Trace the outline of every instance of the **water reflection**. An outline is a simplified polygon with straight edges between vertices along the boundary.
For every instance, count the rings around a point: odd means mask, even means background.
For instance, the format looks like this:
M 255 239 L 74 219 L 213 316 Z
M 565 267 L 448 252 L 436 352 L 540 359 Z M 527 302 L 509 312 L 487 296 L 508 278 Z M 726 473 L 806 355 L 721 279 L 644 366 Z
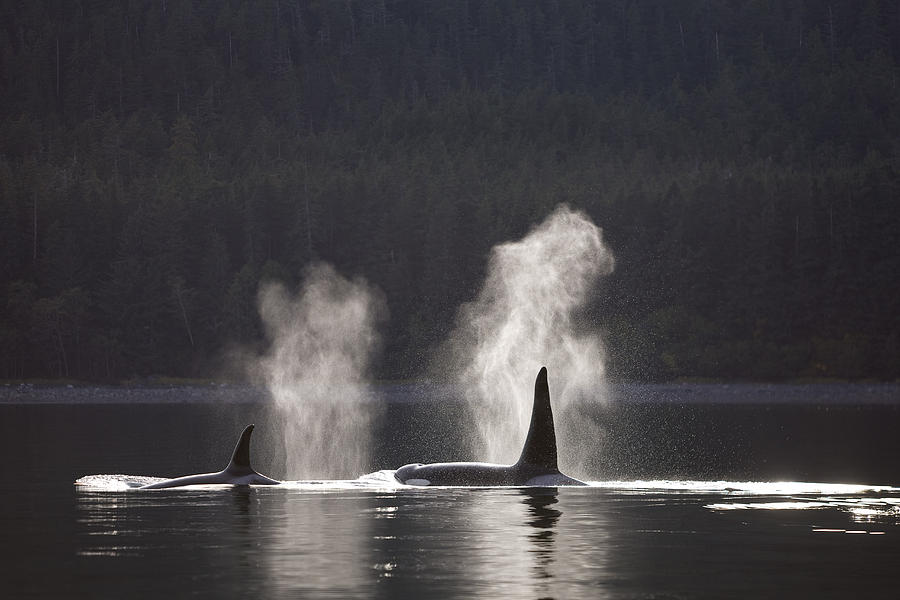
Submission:
M 257 535 L 264 543 L 257 545 L 256 550 L 269 583 L 278 593 L 319 595 L 326 594 L 345 597 L 361 595 L 371 582 L 373 561 L 368 543 L 374 521 L 383 516 L 372 509 L 378 507 L 374 495 L 366 492 L 286 492 L 282 490 L 273 490 L 266 495 L 263 510 L 266 516 Z
M 234 514 L 241 516 L 246 517 L 245 522 L 249 523 L 250 510 L 251 504 L 251 497 L 256 491 L 249 486 L 234 486 L 228 491 L 234 507 Z
M 369 563 L 379 598 L 420 597 L 427 585 L 428 595 L 453 597 L 464 593 L 464 597 L 539 597 L 549 595 L 552 582 L 552 566 L 556 559 L 556 528 L 562 512 L 555 507 L 558 501 L 554 490 L 480 489 L 444 489 L 423 491 L 403 490 L 374 496 L 375 505 L 370 509 Z
M 558 490 L 554 488 L 524 488 L 521 493 L 525 496 L 522 502 L 528 507 L 527 524 L 537 530 L 527 535 L 533 547 L 530 551 L 536 556 L 536 564 L 532 570 L 539 579 L 547 579 L 552 577 L 551 568 L 555 558 L 555 528 L 562 514 L 560 510 L 550 507 L 558 503 Z
M 76 523 L 85 530 L 86 536 L 79 539 L 82 543 L 76 549 L 77 556 L 120 556 L 137 555 L 143 547 L 136 541 L 140 531 L 140 520 L 127 510 L 129 503 L 128 495 L 123 493 L 82 493 L 77 496 L 77 510 Z
M 362 487 L 342 484 L 327 489 L 318 483 L 278 488 L 232 488 L 94 492 L 80 489 L 75 498 L 76 550 L 72 570 L 83 582 L 97 578 L 103 587 L 96 595 L 112 595 L 139 580 L 148 589 L 169 591 L 184 580 L 212 597 L 225 596 L 292 597 L 392 598 L 425 596 L 478 598 L 511 597 L 543 598 L 644 597 L 702 592 L 711 597 L 724 597 L 737 585 L 750 585 L 757 596 L 767 596 L 769 582 L 752 576 L 765 566 L 784 581 L 796 568 L 783 562 L 785 544 L 817 551 L 818 573 L 828 574 L 852 563 L 874 581 L 885 581 L 898 554 L 890 544 L 897 529 L 897 496 L 882 492 L 865 497 L 831 495 L 779 497 L 732 491 L 738 484 L 729 484 L 716 493 L 637 493 L 631 489 L 563 488 L 425 489 Z M 698 579 L 693 575 L 698 560 L 711 565 L 720 576 Z M 848 563 L 848 542 L 868 558 Z M 859 523 L 874 516 L 878 522 Z
M 848 513 L 854 522 L 865 523 L 869 522 L 874 523 L 882 522 L 896 524 L 900 523 L 900 498 L 890 497 L 872 497 L 868 496 L 852 497 L 848 496 L 842 497 L 821 496 L 819 497 L 795 497 L 789 500 L 773 499 L 768 501 L 752 502 L 740 501 L 720 502 L 708 504 L 703 507 L 719 512 L 732 511 L 772 511 L 795 510 L 833 509 Z
M 225 489 L 189 489 L 163 490 L 153 493 L 136 491 L 96 492 L 79 490 L 75 499 L 76 521 L 78 528 L 76 555 L 80 559 L 79 568 L 84 573 L 104 573 L 103 583 L 111 588 L 127 585 L 132 573 L 127 566 L 138 562 L 154 572 L 164 574 L 167 581 L 191 580 L 193 586 L 212 596 L 224 595 L 238 581 L 247 594 L 269 596 L 271 590 L 267 580 L 259 574 L 260 542 L 259 531 L 265 509 L 260 510 L 260 499 L 266 493 L 259 489 L 237 486 Z
M 247 571 L 253 568 L 257 563 L 256 548 L 258 541 L 253 532 L 257 528 L 259 516 L 258 511 L 258 490 L 245 486 L 234 486 L 227 493 L 232 505 L 231 518 L 232 534 L 229 536 L 233 544 L 231 551 L 236 555 L 236 560 L 241 570 Z
M 159 537 L 148 536 L 144 522 L 147 515 L 146 508 L 153 506 L 147 499 L 123 492 L 98 493 L 94 492 L 81 492 L 76 495 L 76 523 L 81 534 L 75 552 L 78 557 L 112 557 L 116 558 L 141 556 L 159 542 Z

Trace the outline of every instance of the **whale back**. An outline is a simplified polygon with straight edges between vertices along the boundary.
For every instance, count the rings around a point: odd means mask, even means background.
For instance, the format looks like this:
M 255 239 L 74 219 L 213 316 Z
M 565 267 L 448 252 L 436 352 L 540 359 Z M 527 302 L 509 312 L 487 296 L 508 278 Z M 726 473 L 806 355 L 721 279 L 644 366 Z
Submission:
M 220 472 L 191 475 L 166 480 L 141 486 L 141 489 L 160 489 L 196 485 L 219 484 L 244 485 L 277 485 L 279 482 L 257 472 L 252 467 L 250 463 L 250 440 L 254 425 L 250 424 L 243 430 L 226 468 Z
M 550 402 L 550 398 L 546 367 L 542 367 L 537 376 L 535 383 L 533 410 L 529 429 L 523 449 L 516 466 L 536 468 L 542 471 L 551 472 L 558 472 L 557 447 L 553 417 Z

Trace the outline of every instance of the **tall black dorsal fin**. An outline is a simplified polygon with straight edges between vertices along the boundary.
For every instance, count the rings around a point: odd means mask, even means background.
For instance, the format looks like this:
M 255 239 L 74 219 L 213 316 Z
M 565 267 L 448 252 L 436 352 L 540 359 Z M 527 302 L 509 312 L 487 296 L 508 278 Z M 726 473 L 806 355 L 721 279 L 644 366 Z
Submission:
M 535 385 L 533 409 L 529 431 L 518 464 L 536 466 L 548 471 L 558 471 L 556 438 L 550 399 L 546 368 L 542 367 L 537 376 Z
M 250 462 L 250 440 L 254 425 L 250 423 L 243 431 L 234 450 L 231 460 L 225 470 L 232 473 L 253 472 Z

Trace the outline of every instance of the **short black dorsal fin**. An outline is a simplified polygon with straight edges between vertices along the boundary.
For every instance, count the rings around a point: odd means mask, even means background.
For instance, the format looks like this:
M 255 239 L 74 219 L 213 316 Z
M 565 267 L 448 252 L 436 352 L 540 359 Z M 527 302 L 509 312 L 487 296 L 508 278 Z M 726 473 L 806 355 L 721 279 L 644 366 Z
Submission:
M 225 470 L 231 473 L 242 473 L 253 472 L 250 462 L 250 440 L 254 425 L 250 423 L 243 431 L 235 448 L 231 459 Z
M 551 406 L 546 367 L 542 367 L 537 376 L 535 384 L 533 410 L 528 434 L 519 460 L 517 464 L 535 466 L 548 471 L 558 471 L 557 452 L 555 431 Z

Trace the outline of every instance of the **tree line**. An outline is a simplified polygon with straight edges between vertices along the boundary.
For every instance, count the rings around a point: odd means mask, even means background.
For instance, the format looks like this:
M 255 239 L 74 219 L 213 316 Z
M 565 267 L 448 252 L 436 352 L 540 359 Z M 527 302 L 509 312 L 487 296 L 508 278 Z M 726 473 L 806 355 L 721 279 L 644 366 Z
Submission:
M 900 216 L 898 196 L 900 8 L 890 0 L 568 1 L 287 1 L 131 0 L 123 2 L 1 1 L 0 15 L 0 378 L 59 377 L 108 381 L 152 375 L 221 376 L 227 349 L 263 344 L 255 303 L 259 282 L 268 278 L 296 284 L 311 261 L 330 261 L 341 273 L 363 276 L 384 291 L 390 312 L 378 376 L 411 377 L 421 372 L 432 348 L 447 336 L 459 305 L 475 296 L 493 244 L 522 236 L 562 201 L 585 212 L 603 228 L 618 264 L 582 317 L 605 334 L 615 377 L 651 380 L 700 377 L 776 380 L 803 377 L 896 379 L 900 374 Z

